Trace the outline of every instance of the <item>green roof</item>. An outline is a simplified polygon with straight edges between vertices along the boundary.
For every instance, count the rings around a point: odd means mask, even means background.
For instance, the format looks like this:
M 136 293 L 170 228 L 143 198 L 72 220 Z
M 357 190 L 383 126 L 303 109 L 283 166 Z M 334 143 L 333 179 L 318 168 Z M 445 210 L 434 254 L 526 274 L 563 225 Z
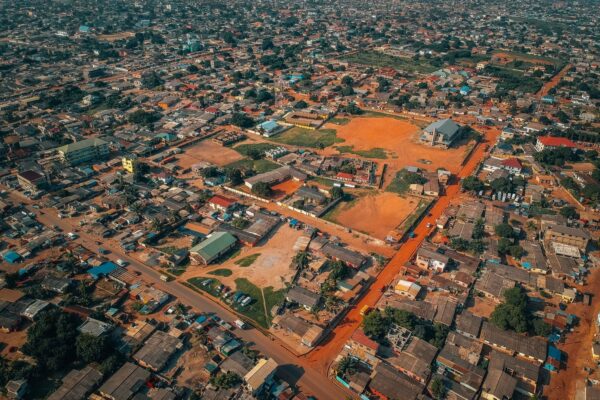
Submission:
M 89 147 L 95 147 L 107 144 L 104 140 L 97 138 L 92 138 L 72 143 L 59 147 L 58 150 L 64 153 L 67 153 L 83 149 Z
M 191 248 L 189 252 L 198 254 L 205 260 L 211 260 L 213 259 L 225 250 L 231 247 L 237 240 L 234 236 L 227 232 L 214 232 L 207 239 Z

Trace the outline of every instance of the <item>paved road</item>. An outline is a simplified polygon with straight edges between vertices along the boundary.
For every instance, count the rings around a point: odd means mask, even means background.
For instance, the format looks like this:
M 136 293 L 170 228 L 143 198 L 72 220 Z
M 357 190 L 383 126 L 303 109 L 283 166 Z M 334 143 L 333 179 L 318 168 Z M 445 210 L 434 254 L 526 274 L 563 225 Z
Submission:
M 350 394 L 335 384 L 317 370 L 313 369 L 307 360 L 297 357 L 284 347 L 280 342 L 265 335 L 255 329 L 241 330 L 237 329 L 235 333 L 246 342 L 254 344 L 255 348 L 265 355 L 274 359 L 280 366 L 278 372 L 281 377 L 290 383 L 295 385 L 306 394 L 315 396 L 319 399 L 346 399 Z M 114 261 L 119 258 L 128 262 L 128 270 L 140 272 L 142 280 L 170 294 L 179 301 L 194 308 L 198 311 L 215 313 L 232 325 L 237 316 L 222 306 L 176 281 L 164 282 L 160 280 L 161 273 L 131 257 L 125 253 L 114 242 L 102 240 L 102 247 L 110 251 L 106 257 Z M 49 209 L 42 210 L 43 214 L 28 205 L 27 208 L 32 212 L 36 213 L 39 221 L 47 226 L 58 225 L 65 233 L 74 231 L 75 227 L 69 219 L 61 219 L 57 217 L 55 210 Z M 96 243 L 98 238 L 80 229 L 78 233 L 79 237 L 76 241 L 93 251 L 99 247 Z M 11 193 L 11 196 L 15 201 L 25 203 L 26 199 Z

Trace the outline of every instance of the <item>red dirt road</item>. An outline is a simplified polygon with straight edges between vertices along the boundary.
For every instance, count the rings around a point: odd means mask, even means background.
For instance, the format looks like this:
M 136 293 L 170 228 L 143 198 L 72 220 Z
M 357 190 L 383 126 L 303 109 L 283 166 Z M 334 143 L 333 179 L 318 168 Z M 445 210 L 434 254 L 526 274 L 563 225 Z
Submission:
M 440 197 L 429 213 L 414 230 L 415 238 L 406 241 L 379 275 L 369 291 L 353 309 L 349 311 L 346 317 L 322 344 L 318 346 L 306 356 L 308 360 L 315 368 L 326 374 L 330 363 L 334 360 L 348 339 L 359 326 L 361 321 L 360 310 L 364 305 L 375 306 L 382 294 L 382 288 L 388 285 L 395 279 L 400 267 L 410 260 L 420 245 L 430 232 L 431 228 L 427 228 L 428 223 L 435 224 L 435 220 L 440 216 L 450 203 L 454 199 L 460 194 L 458 179 L 448 187 L 444 196 Z M 460 171 L 458 175 L 459 179 L 469 176 L 486 154 L 485 145 L 494 143 L 499 135 L 500 131 L 496 129 L 490 129 L 484 132 L 485 139 L 477 147 L 466 164 Z
M 543 85 L 536 95 L 540 98 L 548 94 L 551 89 L 557 86 L 562 79 L 572 67 L 572 64 L 568 64 L 560 71 L 549 81 Z

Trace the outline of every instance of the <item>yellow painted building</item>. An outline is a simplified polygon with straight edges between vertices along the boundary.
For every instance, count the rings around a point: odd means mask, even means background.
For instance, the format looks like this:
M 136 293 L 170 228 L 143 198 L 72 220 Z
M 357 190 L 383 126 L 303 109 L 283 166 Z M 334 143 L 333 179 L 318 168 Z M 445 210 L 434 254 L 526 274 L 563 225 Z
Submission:
M 122 165 L 124 170 L 130 173 L 134 173 L 136 169 L 138 161 L 136 157 L 128 156 L 122 158 Z

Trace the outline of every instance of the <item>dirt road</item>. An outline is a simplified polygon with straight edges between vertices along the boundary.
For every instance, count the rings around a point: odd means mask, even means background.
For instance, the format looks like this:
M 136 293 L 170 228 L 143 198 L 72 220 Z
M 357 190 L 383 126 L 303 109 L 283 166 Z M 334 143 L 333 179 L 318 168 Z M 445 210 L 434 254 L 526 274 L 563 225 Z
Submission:
M 536 94 L 537 97 L 540 98 L 547 95 L 551 89 L 557 86 L 562 79 L 572 67 L 572 64 L 567 64 L 563 69 L 556 74 L 551 80 L 544 84 L 540 90 Z
M 312 363 L 313 367 L 323 373 L 327 373 L 329 365 L 339 353 L 344 344 L 360 324 L 361 320 L 360 311 L 364 305 L 374 306 L 382 295 L 382 288 L 388 285 L 395 279 L 400 267 L 410 260 L 431 229 L 426 226 L 430 223 L 435 225 L 435 220 L 440 216 L 450 203 L 460 192 L 458 179 L 447 188 L 445 195 L 440 198 L 430 211 L 429 215 L 425 216 L 414 230 L 415 237 L 406 241 L 377 278 L 376 282 L 371 286 L 370 290 L 363 298 L 348 314 L 345 319 L 323 343 L 308 354 L 306 358 Z M 486 153 L 486 144 L 494 143 L 500 132 L 496 129 L 484 130 L 485 138 L 473 152 L 470 158 L 458 174 L 459 179 L 469 176 L 475 169 Z

